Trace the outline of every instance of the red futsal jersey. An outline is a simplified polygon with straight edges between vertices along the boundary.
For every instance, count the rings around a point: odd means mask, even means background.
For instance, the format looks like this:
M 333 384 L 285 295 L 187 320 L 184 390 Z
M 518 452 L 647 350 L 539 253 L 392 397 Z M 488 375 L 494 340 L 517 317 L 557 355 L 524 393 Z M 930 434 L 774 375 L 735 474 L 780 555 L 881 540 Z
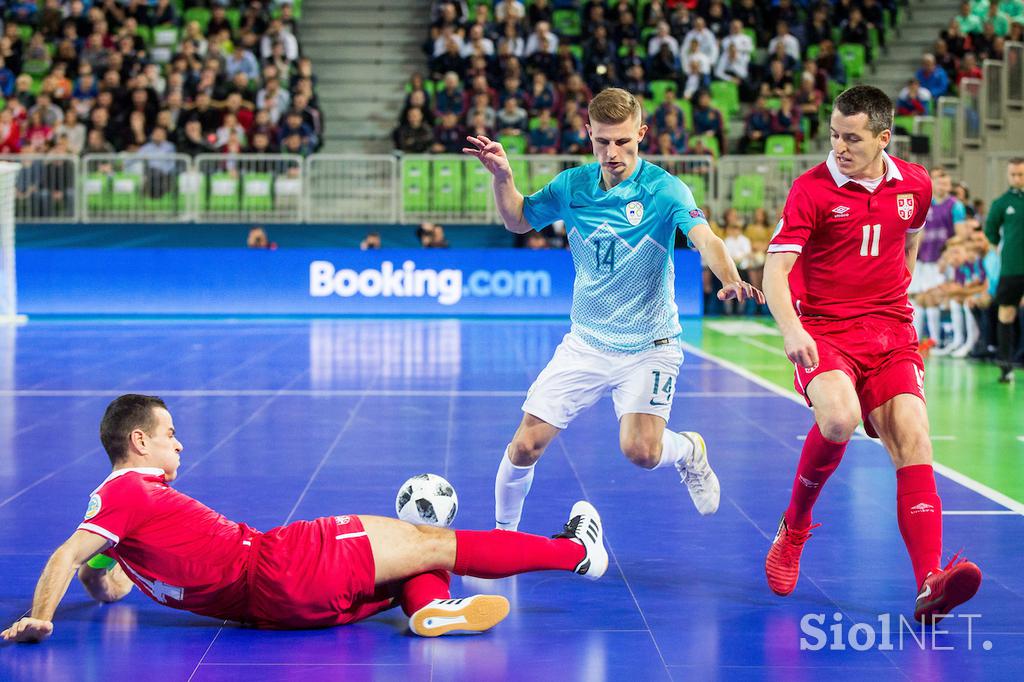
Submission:
M 850 320 L 864 316 L 878 316 L 901 322 L 911 322 L 914 316 L 906 294 L 912 277 L 906 267 L 905 244 L 907 233 L 922 229 L 931 201 L 931 180 L 924 167 L 882 154 L 887 172 L 874 191 L 840 173 L 832 151 L 826 161 L 807 171 L 793 183 L 778 227 L 768 249 L 769 253 L 794 252 L 800 255 L 789 277 L 794 307 L 802 318 L 812 317 L 836 320 Z
M 101 536 L 114 544 L 104 552 L 118 561 L 128 577 L 148 596 L 167 606 L 223 619 L 244 620 L 247 605 L 246 564 L 253 538 L 261 534 L 243 524 L 235 523 L 190 497 L 171 488 L 158 468 L 117 469 L 92 493 L 84 520 L 78 528 Z

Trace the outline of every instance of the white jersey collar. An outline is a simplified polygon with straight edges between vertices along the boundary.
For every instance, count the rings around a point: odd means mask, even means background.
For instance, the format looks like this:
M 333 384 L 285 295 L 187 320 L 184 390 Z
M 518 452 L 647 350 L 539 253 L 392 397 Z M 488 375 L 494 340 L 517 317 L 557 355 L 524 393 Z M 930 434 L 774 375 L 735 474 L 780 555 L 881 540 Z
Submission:
M 161 469 L 156 467 L 132 467 L 128 468 L 117 469 L 111 472 L 97 488 L 93 492 L 97 491 L 108 482 L 114 479 L 130 472 L 137 472 L 146 475 L 153 475 L 164 476 L 165 472 Z
M 835 151 L 830 151 L 826 161 L 826 165 L 835 183 L 840 187 L 854 180 L 841 172 L 835 159 Z M 887 182 L 893 179 L 902 181 L 903 177 L 896 165 L 888 154 L 883 150 L 881 154 L 884 163 L 886 167 L 886 172 L 883 182 Z

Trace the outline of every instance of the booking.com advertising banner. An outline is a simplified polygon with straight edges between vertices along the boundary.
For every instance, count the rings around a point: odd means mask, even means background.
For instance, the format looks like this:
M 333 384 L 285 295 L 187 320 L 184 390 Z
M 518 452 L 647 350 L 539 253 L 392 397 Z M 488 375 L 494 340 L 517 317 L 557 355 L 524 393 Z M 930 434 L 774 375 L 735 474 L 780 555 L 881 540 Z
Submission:
M 391 250 L 293 249 L 269 251 L 238 249 L 103 249 L 19 248 L 17 252 L 18 308 L 27 315 L 294 315 L 569 316 L 575 268 L 569 251 L 560 250 L 535 251 L 519 249 L 456 250 Z M 681 316 L 702 314 L 700 263 L 696 252 L 676 250 L 675 290 Z

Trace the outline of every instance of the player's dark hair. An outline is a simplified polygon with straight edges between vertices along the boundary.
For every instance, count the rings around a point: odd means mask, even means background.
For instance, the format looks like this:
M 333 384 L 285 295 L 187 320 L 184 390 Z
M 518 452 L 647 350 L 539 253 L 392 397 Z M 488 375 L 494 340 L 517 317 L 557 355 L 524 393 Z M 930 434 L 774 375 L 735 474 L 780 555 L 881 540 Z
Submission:
M 1008 160 L 1008 165 L 1017 165 L 1024 164 L 1024 157 L 1013 157 Z
M 158 408 L 167 409 L 166 404 L 159 397 L 136 394 L 126 394 L 117 398 L 108 405 L 100 424 L 100 436 L 101 442 L 112 464 L 116 465 L 126 457 L 130 433 L 138 428 L 149 435 L 157 425 L 157 417 L 153 409 Z
M 866 85 L 857 85 L 842 92 L 834 101 L 834 106 L 843 116 L 851 116 L 861 113 L 866 114 L 868 119 L 867 127 L 876 137 L 886 130 L 891 130 L 893 123 L 893 104 L 890 98 L 881 89 Z

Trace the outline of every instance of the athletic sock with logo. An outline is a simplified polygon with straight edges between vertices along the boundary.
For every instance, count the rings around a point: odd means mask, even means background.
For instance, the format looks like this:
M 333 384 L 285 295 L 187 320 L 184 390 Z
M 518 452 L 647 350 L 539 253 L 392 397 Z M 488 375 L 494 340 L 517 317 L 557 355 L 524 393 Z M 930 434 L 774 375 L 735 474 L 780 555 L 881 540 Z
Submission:
M 902 467 L 896 471 L 897 483 L 897 504 L 898 524 L 912 562 L 917 585 L 921 586 L 927 574 L 940 568 L 942 541 L 942 513 L 941 500 L 937 494 L 933 467 L 927 463 Z
M 811 511 L 823 485 L 838 466 L 849 442 L 837 443 L 825 439 L 815 422 L 809 432 L 803 446 L 792 490 L 790 503 L 785 513 L 787 527 L 793 529 L 804 529 L 810 526 L 812 519 Z

